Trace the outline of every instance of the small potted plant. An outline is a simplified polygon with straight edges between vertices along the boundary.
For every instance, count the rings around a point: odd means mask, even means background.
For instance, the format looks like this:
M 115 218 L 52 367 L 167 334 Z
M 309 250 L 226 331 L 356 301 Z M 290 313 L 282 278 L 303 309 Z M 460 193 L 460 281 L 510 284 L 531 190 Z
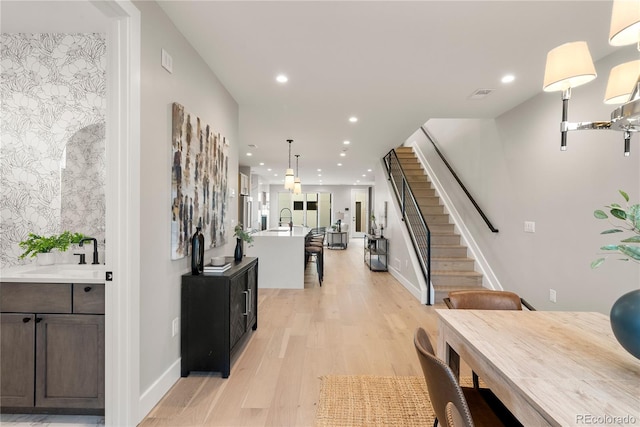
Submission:
M 600 249 L 607 252 L 614 252 L 623 256 L 618 259 L 625 261 L 632 261 L 640 263 L 640 204 L 630 204 L 628 194 L 620 189 L 619 191 L 626 203 L 624 207 L 614 202 L 606 207 L 613 219 L 602 210 L 594 210 L 594 216 L 598 219 L 607 220 L 614 228 L 608 229 L 600 233 L 606 235 L 619 233 L 632 232 L 631 236 L 620 240 L 618 244 L 603 245 Z M 611 326 L 617 340 L 631 354 L 640 359 L 640 320 L 640 289 L 634 289 L 620 297 L 613 305 L 610 314 Z M 590 263 L 592 268 L 598 268 L 606 259 L 606 255 Z
M 237 241 L 236 246 L 234 253 L 234 259 L 239 262 L 243 256 L 243 241 L 248 243 L 250 247 L 252 246 L 253 238 L 248 232 L 243 229 L 243 225 L 239 222 L 234 229 L 234 235 Z
M 25 251 L 18 258 L 23 259 L 28 256 L 37 258 L 36 262 L 40 265 L 50 265 L 54 263 L 54 254 L 51 252 L 55 249 L 61 252 L 66 251 L 71 244 L 77 244 L 86 236 L 80 233 L 73 233 L 66 231 L 59 235 L 43 236 L 32 233 L 29 233 L 27 239 L 19 242 L 19 246 Z

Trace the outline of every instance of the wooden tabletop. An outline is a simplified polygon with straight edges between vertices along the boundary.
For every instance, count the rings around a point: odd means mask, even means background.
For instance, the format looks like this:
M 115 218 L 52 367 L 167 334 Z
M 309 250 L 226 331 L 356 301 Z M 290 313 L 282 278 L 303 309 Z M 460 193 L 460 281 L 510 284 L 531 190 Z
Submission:
M 600 313 L 579 312 L 463 310 L 437 310 L 439 325 L 438 354 L 444 360 L 449 361 L 449 347 L 456 351 L 520 420 L 526 426 L 548 425 L 557 426 L 602 425 L 640 425 L 640 361 L 629 354 L 618 343 L 612 333 L 608 317 Z

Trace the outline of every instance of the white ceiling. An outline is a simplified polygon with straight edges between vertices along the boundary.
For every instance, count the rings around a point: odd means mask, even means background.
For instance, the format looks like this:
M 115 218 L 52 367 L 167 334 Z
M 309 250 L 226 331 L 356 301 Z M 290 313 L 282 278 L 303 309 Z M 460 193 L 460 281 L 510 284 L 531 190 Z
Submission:
M 334 184 L 373 183 L 373 175 L 368 172 L 389 149 L 400 144 L 430 118 L 494 118 L 541 92 L 546 54 L 551 48 L 569 41 L 587 40 L 595 61 L 615 51 L 607 43 L 611 1 L 289 1 L 182 1 L 159 1 L 160 6 L 204 59 L 238 103 L 240 109 L 240 162 L 274 182 L 279 182 L 287 165 L 287 139 L 294 139 L 292 154 L 300 154 L 300 174 L 303 184 Z M 73 11 L 59 16 L 50 10 L 44 15 L 48 23 L 68 21 L 78 13 L 78 2 L 57 2 L 57 13 L 65 3 Z M 9 23 L 33 21 L 38 9 L 25 15 L 13 10 L 11 19 L 5 19 L 7 0 L 2 0 L 2 25 Z M 467 99 L 477 89 L 496 90 L 481 101 Z M 499 81 L 505 73 L 513 73 L 517 79 L 507 86 Z M 278 73 L 288 74 L 289 82 L 283 86 L 274 80 Z M 352 114 L 360 119 L 355 125 L 347 121 Z M 349 146 L 342 145 L 344 139 L 352 141 Z M 346 157 L 338 156 L 347 147 Z M 322 177 L 318 177 L 317 167 L 322 169 Z M 558 99 L 558 119 L 561 106 Z
M 300 173 L 303 184 L 332 184 L 373 183 L 373 174 L 367 173 L 389 149 L 400 144 L 430 118 L 474 117 L 493 118 L 541 92 L 546 54 L 551 48 L 569 41 L 587 40 L 595 60 L 614 51 L 607 43 L 611 1 L 495 1 L 291 1 L 277 2 L 161 1 L 160 5 L 179 29 L 200 54 L 240 105 L 240 161 L 268 177 L 277 171 L 281 180 L 287 160 L 287 138 L 294 139 L 293 154 L 300 154 Z M 481 88 L 496 89 L 483 100 L 468 100 L 470 94 Z M 499 80 L 506 73 L 514 73 L 517 79 L 508 86 Z M 285 86 L 274 81 L 278 73 L 286 73 L 290 80 Z M 351 141 L 345 158 L 339 157 L 345 139 Z M 258 166 L 260 161 L 275 169 L 270 173 Z M 360 118 L 356 125 L 346 121 L 351 114 Z M 322 178 L 317 177 L 316 168 L 322 168 Z M 244 155 L 248 150 L 254 154 L 249 159 Z M 558 120 L 561 105 L 558 100 Z

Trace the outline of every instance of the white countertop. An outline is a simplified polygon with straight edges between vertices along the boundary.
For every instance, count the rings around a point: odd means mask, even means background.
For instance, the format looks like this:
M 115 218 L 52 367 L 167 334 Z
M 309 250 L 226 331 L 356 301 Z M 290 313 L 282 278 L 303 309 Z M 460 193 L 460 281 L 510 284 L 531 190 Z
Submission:
M 96 265 L 86 264 L 87 265 L 71 264 L 58 264 L 43 266 L 34 264 L 23 265 L 4 268 L 0 269 L 0 282 L 51 283 L 105 283 L 105 265 L 100 264 Z
M 251 234 L 255 237 L 303 237 L 307 235 L 310 230 L 308 227 L 296 226 L 293 227 L 292 231 L 290 231 L 288 226 L 281 227 L 277 227 Z

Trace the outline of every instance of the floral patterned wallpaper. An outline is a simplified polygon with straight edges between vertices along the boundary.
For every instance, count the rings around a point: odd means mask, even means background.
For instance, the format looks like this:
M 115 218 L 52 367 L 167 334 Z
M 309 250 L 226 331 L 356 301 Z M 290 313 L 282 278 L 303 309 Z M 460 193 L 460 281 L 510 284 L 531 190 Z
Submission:
M 101 263 L 104 256 L 105 188 L 106 39 L 103 34 L 1 34 L 0 92 L 1 105 L 0 144 L 0 268 L 32 261 L 17 259 L 22 252 L 17 243 L 25 238 L 29 232 L 48 235 L 65 231 L 79 232 L 98 238 Z M 66 255 L 65 260 L 73 262 L 73 255 Z

